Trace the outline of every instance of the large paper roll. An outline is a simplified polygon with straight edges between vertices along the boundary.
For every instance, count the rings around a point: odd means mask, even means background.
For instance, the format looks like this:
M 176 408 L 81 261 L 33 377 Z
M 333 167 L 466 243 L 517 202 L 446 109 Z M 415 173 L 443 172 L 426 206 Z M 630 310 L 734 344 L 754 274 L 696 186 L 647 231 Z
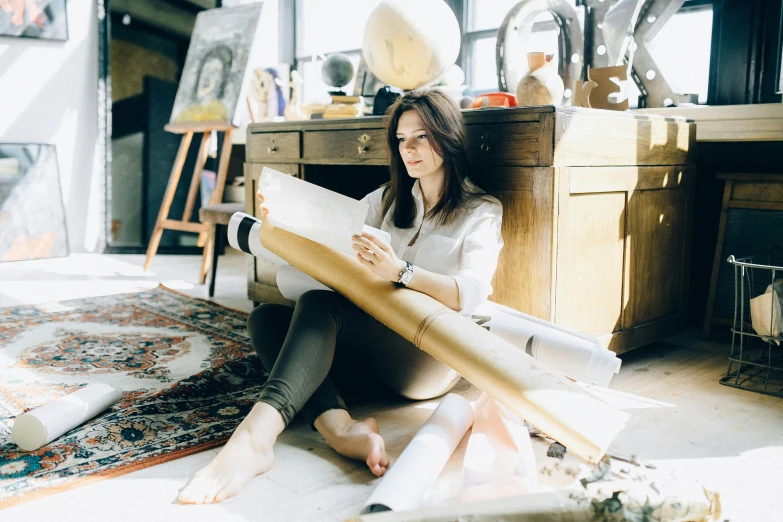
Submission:
M 464 398 L 455 394 L 448 394 L 413 438 L 373 492 L 364 507 L 363 512 L 368 513 L 391 510 L 396 511 L 406 511 L 418 508 L 427 490 L 435 481 L 450 457 L 474 421 L 474 414 L 471 404 Z
M 598 462 L 612 440 L 624 426 L 629 416 L 586 392 L 577 385 L 561 376 L 547 364 L 536 360 L 518 348 L 494 335 L 425 294 L 397 286 L 378 277 L 351 257 L 263 222 L 260 228 L 260 240 L 264 247 L 315 279 L 345 296 L 355 304 L 396 332 L 456 371 L 476 386 L 549 435 L 568 447 L 569 451 L 592 463 Z
M 583 334 L 525 314 L 493 302 L 487 301 L 478 307 L 471 317 L 479 325 L 524 351 L 533 357 L 550 365 L 561 374 L 582 382 L 597 384 L 601 386 L 609 386 L 613 375 L 619 372 L 621 361 L 613 352 L 604 347 L 596 337 Z M 301 271 L 289 265 L 284 265 L 277 270 L 276 282 L 280 291 L 285 298 L 295 301 L 307 290 L 329 288 Z
M 77 391 L 62 397 L 16 418 L 11 431 L 12 439 L 20 448 L 26 451 L 33 451 L 47 444 L 67 432 L 90 419 L 120 400 L 122 394 L 120 390 L 105 384 L 91 384 Z

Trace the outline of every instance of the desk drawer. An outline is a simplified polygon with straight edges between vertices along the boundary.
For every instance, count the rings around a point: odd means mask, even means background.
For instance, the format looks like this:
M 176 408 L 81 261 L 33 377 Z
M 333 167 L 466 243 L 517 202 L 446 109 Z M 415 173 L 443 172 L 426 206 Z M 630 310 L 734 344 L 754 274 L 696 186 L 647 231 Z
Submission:
M 308 160 L 316 160 L 322 163 L 362 163 L 370 161 L 386 160 L 387 156 L 384 129 L 364 129 L 362 130 L 342 130 L 305 132 L 304 137 L 304 158 Z
M 538 165 L 539 155 L 539 133 L 540 127 L 538 122 L 498 124 L 476 124 L 467 126 L 468 148 L 468 156 L 473 163 L 488 164 L 530 166 Z
M 249 135 L 246 150 L 246 157 L 248 162 L 276 162 L 283 160 L 300 159 L 300 132 L 273 132 L 271 133 L 254 133 Z

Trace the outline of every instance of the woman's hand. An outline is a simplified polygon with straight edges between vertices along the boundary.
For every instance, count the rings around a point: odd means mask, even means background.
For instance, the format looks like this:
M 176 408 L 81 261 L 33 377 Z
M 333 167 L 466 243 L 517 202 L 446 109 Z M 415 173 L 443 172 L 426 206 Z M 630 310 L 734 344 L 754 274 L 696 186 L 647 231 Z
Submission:
M 260 187 L 256 193 L 256 197 L 258 201 L 259 205 L 259 215 L 264 218 L 268 217 L 269 209 L 263 204 L 264 200 L 264 197 L 262 193 Z
M 352 236 L 353 244 L 353 248 L 357 253 L 357 258 L 359 262 L 371 270 L 375 274 L 384 279 L 395 282 L 399 281 L 400 273 L 407 264 L 398 258 L 391 247 L 382 240 L 367 232 L 363 232 L 361 236 L 356 235 Z

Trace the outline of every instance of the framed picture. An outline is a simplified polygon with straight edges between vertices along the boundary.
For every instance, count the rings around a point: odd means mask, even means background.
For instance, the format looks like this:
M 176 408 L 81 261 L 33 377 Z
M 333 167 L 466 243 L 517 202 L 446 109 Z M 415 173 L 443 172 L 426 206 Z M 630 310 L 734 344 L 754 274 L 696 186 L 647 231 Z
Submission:
M 206 10 L 198 14 L 188 50 L 170 120 L 172 124 L 215 122 L 239 125 L 237 108 L 239 100 L 245 98 L 247 70 L 259 23 L 262 3 L 255 3 L 244 6 Z
M 35 144 L 0 144 L 0 262 L 67 256 L 69 253 L 64 208 L 55 146 Z
M 66 0 L 0 0 L 0 36 L 24 37 L 64 41 L 68 39 L 68 31 L 66 9 Z

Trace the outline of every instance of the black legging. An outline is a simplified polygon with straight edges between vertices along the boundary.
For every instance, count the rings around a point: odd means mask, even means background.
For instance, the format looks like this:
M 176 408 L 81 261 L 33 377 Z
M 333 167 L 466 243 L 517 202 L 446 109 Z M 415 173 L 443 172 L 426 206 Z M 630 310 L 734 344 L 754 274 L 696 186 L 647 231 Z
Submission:
M 270 375 L 259 399 L 279 410 L 287 426 L 300 409 L 311 426 L 317 417 L 329 409 L 347 409 L 331 378 L 333 362 L 336 356 L 350 368 L 349 373 L 369 372 L 397 393 L 414 400 L 423 400 L 439 396 L 450 390 L 460 378 L 458 374 L 375 319 L 338 293 L 324 290 L 313 290 L 302 294 L 294 308 L 277 304 L 262 304 L 253 310 L 247 321 L 252 344 Z

